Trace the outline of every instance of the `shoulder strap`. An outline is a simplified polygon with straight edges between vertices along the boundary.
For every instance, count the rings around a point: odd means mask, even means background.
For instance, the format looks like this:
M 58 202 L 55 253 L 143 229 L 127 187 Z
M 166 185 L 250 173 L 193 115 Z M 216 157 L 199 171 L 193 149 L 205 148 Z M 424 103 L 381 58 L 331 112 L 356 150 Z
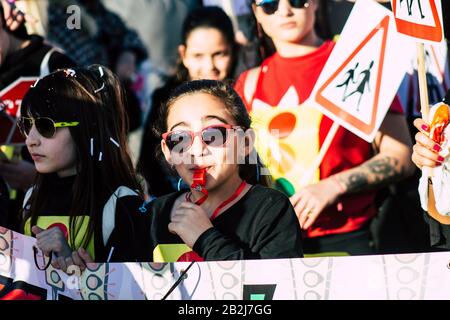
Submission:
M 34 189 L 34 187 L 30 187 L 26 192 L 26 194 L 25 194 L 22 206 L 22 207 L 24 210 L 31 196 Z
M 26 208 L 30 199 L 34 189 L 34 187 L 30 187 L 26 192 L 24 198 L 22 206 L 22 218 L 25 218 L 26 213 L 26 209 L 29 209 L 27 208 Z
M 261 66 L 257 67 L 249 70 L 245 79 L 244 88 L 244 97 L 248 105 L 251 107 L 257 86 L 258 81 L 261 69 Z
M 52 48 L 47 52 L 42 61 L 40 67 L 40 77 L 43 77 L 49 74 L 50 73 L 49 62 L 50 59 L 52 54 L 58 50 L 56 48 Z
M 116 205 L 118 199 L 122 197 L 129 196 L 138 195 L 138 193 L 129 188 L 124 186 L 120 186 L 112 195 L 106 203 L 103 210 L 102 221 L 102 230 L 103 242 L 106 247 L 107 241 L 108 241 L 111 234 L 115 227 L 115 223 Z

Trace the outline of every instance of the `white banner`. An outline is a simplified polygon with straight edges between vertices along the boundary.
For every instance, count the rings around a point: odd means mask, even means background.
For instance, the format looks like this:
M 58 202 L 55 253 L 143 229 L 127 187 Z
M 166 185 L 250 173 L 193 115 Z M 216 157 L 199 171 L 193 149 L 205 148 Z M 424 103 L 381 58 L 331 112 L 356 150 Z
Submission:
M 33 248 L 36 240 L 0 227 L 0 299 L 16 299 L 53 300 L 72 299 L 81 300 L 160 299 L 167 295 L 168 300 L 190 299 L 203 300 L 267 300 L 356 299 L 360 300 L 371 299 L 448 299 L 450 295 L 450 252 L 412 254 L 292 259 L 232 261 L 158 264 L 148 263 L 125 263 L 93 264 L 80 275 L 75 269 L 73 275 L 69 276 L 50 267 L 43 272 L 35 266 Z M 39 252 L 36 260 L 41 268 L 46 263 Z M 184 270 L 187 276 L 174 287 Z

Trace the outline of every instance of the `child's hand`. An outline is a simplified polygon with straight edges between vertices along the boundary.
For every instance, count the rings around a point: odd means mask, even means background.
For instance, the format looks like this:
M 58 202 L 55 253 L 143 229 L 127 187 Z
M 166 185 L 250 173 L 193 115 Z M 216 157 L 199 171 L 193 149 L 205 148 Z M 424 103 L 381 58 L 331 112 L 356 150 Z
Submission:
M 414 125 L 420 132 L 417 133 L 415 137 L 416 143 L 413 147 L 412 161 L 413 161 L 415 165 L 421 169 L 424 166 L 432 168 L 441 165 L 444 160 L 444 158 L 438 154 L 441 148 L 438 144 L 428 137 L 428 133 L 430 129 L 428 125 L 421 119 L 414 120 Z
M 168 226 L 169 231 L 176 234 L 183 240 L 185 244 L 192 249 L 196 241 L 200 236 L 204 232 L 213 226 L 206 212 L 199 206 L 189 202 L 182 202 L 175 211 L 171 218 L 171 222 Z
M 79 248 L 77 251 L 73 251 L 70 256 L 66 257 L 57 257 L 56 261 L 52 262 L 52 266 L 56 269 L 60 269 L 67 273 L 70 266 L 78 266 L 80 269 L 80 271 L 84 271 L 86 268 L 86 264 L 95 263 L 87 251 L 83 248 Z
M 5 18 L 7 28 L 11 31 L 13 31 L 20 27 L 25 21 L 27 22 L 36 23 L 38 20 L 34 17 L 21 11 L 16 7 L 14 3 L 11 3 L 11 4 L 4 0 L 1 0 L 2 6 L 3 6 L 4 16 L 4 20 Z
M 45 256 L 50 256 L 51 252 L 55 253 L 57 257 L 63 257 L 63 258 L 71 256 L 72 251 L 68 244 L 62 231 L 60 228 L 56 227 L 45 230 L 40 228 L 37 226 L 33 226 L 32 231 L 36 236 L 38 248 L 42 250 Z

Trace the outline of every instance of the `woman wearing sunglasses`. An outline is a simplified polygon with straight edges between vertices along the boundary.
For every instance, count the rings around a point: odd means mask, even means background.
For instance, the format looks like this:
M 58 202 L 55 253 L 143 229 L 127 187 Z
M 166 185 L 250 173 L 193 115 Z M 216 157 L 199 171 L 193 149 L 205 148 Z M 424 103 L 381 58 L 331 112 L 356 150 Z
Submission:
M 146 261 L 145 236 L 148 232 L 145 226 L 145 216 L 139 214 L 138 208 L 143 203 L 141 189 L 136 179 L 127 150 L 126 135 L 126 121 L 120 84 L 115 76 L 106 67 L 93 66 L 86 68 L 60 70 L 41 79 L 29 90 L 22 102 L 19 126 L 22 133 L 26 138 L 26 145 L 34 161 L 38 174 L 35 184 L 28 192 L 24 204 L 24 234 L 36 235 L 38 248 L 47 256 L 54 256 L 52 264 L 65 270 L 67 266 L 74 263 L 82 266 L 88 261 Z
M 255 0 L 252 5 L 255 16 L 263 31 L 272 41 L 277 52 L 265 59 L 260 67 L 248 71 L 241 75 L 237 82 L 236 89 L 243 99 L 252 117 L 257 137 L 256 148 L 273 176 L 276 187 L 288 195 L 294 207 L 304 234 L 304 253 L 339 252 L 349 254 L 369 254 L 373 252 L 370 241 L 369 223 L 377 212 L 374 202 L 376 190 L 412 174 L 414 169 L 410 160 L 411 144 L 406 123 L 399 103 L 395 100 L 375 140 L 375 146 L 379 153 L 375 156 L 371 145 L 345 129 L 339 128 L 328 151 L 312 179 L 304 184 L 301 179 L 317 158 L 321 145 L 334 122 L 316 110 L 302 104 L 309 96 L 334 46 L 334 42 L 321 40 L 314 29 L 316 21 L 315 14 L 318 7 L 318 0 Z
M 289 258 L 302 256 L 300 228 L 292 207 L 287 198 L 280 192 L 267 188 L 267 176 L 260 175 L 263 169 L 253 148 L 254 133 L 250 128 L 250 118 L 241 100 L 235 91 L 229 86 L 215 80 L 198 80 L 184 83 L 174 91 L 162 111 L 155 129 L 162 136 L 161 149 L 168 164 L 174 167 L 178 174 L 191 188 L 160 197 L 148 205 L 152 222 L 150 230 L 153 248 L 153 261 L 158 262 L 253 259 L 266 258 Z M 194 187 L 196 180 L 202 180 Z

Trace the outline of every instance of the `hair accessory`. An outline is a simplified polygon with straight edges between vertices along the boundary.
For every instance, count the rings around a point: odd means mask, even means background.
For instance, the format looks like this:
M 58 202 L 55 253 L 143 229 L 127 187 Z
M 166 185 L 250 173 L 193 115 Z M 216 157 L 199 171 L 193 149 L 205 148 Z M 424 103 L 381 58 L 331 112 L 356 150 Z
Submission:
M 69 77 L 74 77 L 76 73 L 76 71 L 72 69 L 65 69 L 64 72 L 65 76 L 67 77 L 71 76 Z
M 103 83 L 101 87 L 98 89 L 94 90 L 94 93 L 98 93 L 99 92 L 105 88 L 105 83 Z
M 93 143 L 94 139 L 92 137 L 90 140 L 90 152 L 91 156 L 95 155 L 93 153 Z
M 104 72 L 102 67 L 100 66 L 99 65 L 98 69 L 100 76 L 101 79 L 104 75 Z M 94 90 L 94 93 L 98 93 L 99 92 L 105 88 L 105 83 L 103 82 L 101 87 L 98 89 Z
M 120 147 L 119 143 L 112 138 L 110 136 L 110 141 L 118 147 L 116 148 L 120 148 Z

